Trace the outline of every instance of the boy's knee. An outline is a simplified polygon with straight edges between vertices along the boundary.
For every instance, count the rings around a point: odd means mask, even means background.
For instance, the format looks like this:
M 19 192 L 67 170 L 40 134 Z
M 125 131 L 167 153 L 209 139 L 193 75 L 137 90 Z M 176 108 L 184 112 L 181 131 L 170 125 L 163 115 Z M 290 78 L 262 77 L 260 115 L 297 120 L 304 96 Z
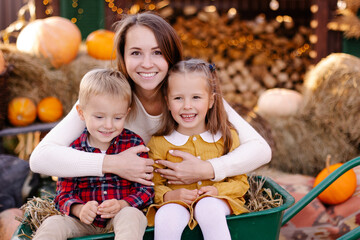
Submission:
M 139 222 L 140 225 L 147 225 L 147 219 L 143 212 L 140 210 L 134 207 L 126 207 L 122 209 L 121 209 L 117 215 L 115 217 L 115 221 L 122 219 L 125 221 L 134 222 L 134 221 Z
M 41 225 L 48 226 L 53 226 L 54 228 L 58 227 L 59 224 L 61 224 L 61 222 L 65 221 L 65 217 L 61 215 L 55 215 L 51 216 L 45 219 Z

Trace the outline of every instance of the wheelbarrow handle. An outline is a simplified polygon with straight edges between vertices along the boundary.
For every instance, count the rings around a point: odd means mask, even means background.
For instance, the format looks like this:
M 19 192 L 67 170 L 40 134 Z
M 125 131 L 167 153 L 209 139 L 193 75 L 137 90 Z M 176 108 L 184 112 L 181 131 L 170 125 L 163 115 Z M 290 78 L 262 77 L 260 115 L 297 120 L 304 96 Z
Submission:
M 356 166 L 360 165 L 360 156 L 359 156 L 347 162 L 342 165 L 329 175 L 321 182 L 308 193 L 301 199 L 286 211 L 285 211 L 282 222 L 282 226 L 285 224 L 294 216 L 300 211 L 309 203 L 315 198 L 322 192 L 332 183 L 339 177 L 349 170 Z

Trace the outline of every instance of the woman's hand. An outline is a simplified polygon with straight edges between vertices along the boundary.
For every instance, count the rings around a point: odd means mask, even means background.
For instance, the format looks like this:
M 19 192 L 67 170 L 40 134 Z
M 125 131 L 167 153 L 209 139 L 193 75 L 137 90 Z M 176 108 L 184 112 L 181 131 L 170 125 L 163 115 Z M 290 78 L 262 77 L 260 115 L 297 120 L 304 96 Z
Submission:
M 108 200 L 106 200 L 100 204 L 97 210 L 97 214 L 100 215 L 101 215 L 102 218 L 113 218 L 122 208 L 130 206 L 131 205 L 124 200 L 110 199 Z
M 152 159 L 140 157 L 136 153 L 147 152 L 150 150 L 143 145 L 139 145 L 128 149 L 118 154 L 109 155 L 105 155 L 102 168 L 104 173 L 112 173 L 130 181 L 137 182 L 144 185 L 154 185 L 151 181 L 153 177 L 153 166 L 154 162 Z
M 190 205 L 199 195 L 198 194 L 198 189 L 190 190 L 184 188 L 180 188 L 180 189 L 173 190 L 168 192 L 164 195 L 164 200 L 165 202 L 173 200 L 179 200 L 184 202 Z
M 160 173 L 164 178 L 168 179 L 168 184 L 191 184 L 201 180 L 208 180 L 214 178 L 214 171 L 212 165 L 207 161 L 201 160 L 189 153 L 177 150 L 169 150 L 170 153 L 175 156 L 182 157 L 183 161 L 179 163 L 174 163 L 169 161 L 163 160 L 156 160 L 156 162 L 168 168 L 160 169 L 156 169 L 156 172 Z

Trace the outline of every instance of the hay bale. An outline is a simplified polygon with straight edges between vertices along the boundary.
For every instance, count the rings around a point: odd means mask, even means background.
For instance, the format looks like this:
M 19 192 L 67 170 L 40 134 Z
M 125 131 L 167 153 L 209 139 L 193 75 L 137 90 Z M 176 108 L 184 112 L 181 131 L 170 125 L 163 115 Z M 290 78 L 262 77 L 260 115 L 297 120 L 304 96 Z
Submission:
M 325 167 L 325 161 L 328 154 L 332 156 L 332 163 L 345 162 L 353 158 L 358 154 L 358 150 L 351 144 L 349 142 L 346 136 L 336 128 L 320 126 L 311 121 L 305 119 L 298 116 L 299 117 L 281 118 L 272 118 L 268 120 L 272 130 L 272 135 L 276 144 L 269 166 L 282 171 L 290 173 L 296 173 L 314 176 L 322 169 Z
M 275 117 L 267 117 L 276 146 L 273 150 L 273 158 L 269 165 L 284 172 L 305 174 L 315 176 L 325 165 L 325 161 L 328 154 L 332 155 L 332 163 L 345 162 L 355 157 L 360 154 L 360 59 L 354 56 L 342 53 L 334 53 L 325 58 L 306 74 L 304 81 L 303 96 L 303 102 L 296 116 L 287 118 Z
M 268 143 L 272 150 L 274 150 L 275 146 L 275 142 L 272 136 L 271 128 L 268 122 L 261 116 L 257 113 L 250 109 L 239 103 L 233 103 L 231 105 L 235 111 L 247 121 Z
M 349 138 L 350 142 L 360 149 L 360 62 L 360 58 L 344 53 L 333 53 L 318 63 L 306 76 L 304 82 L 304 102 L 303 107 L 300 111 L 300 114 L 307 117 L 306 118 L 320 126 L 334 128 L 338 130 Z
M 12 72 L 13 66 L 11 65 L 7 65 L 4 71 L 0 73 L 0 130 L 4 128 L 7 118 L 8 110 L 9 98 L 8 94 L 9 90 L 7 80 L 8 76 L 9 77 L 11 70 Z
M 66 109 L 66 112 L 70 111 L 73 104 L 77 101 L 80 82 L 83 76 L 89 71 L 96 68 L 112 68 L 116 67 L 115 62 L 108 61 L 102 60 L 98 60 L 89 56 L 88 54 L 83 51 L 80 51 L 76 59 L 70 63 L 66 65 L 62 66 L 61 70 L 65 75 L 67 80 L 68 87 L 70 87 L 72 92 L 68 100 L 67 98 L 68 105 Z
M 110 61 L 97 60 L 87 55 L 84 49 L 80 51 L 76 59 L 72 61 L 72 62 L 57 69 L 53 68 L 48 60 L 40 57 L 33 56 L 29 54 L 18 51 L 15 45 L 11 44 L 0 44 L 0 49 L 3 51 L 4 57 L 7 63 L 12 65 L 13 69 L 8 79 L 9 98 L 11 99 L 18 96 L 29 97 L 37 103 L 43 98 L 50 96 L 54 96 L 60 99 L 64 108 L 64 114 L 67 114 L 71 109 L 78 97 L 79 84 L 84 74 L 90 70 L 96 68 L 106 68 L 111 67 Z
M 11 99 L 19 96 L 31 98 L 36 104 L 43 98 L 49 96 L 55 96 L 62 100 L 65 108 L 67 106 L 66 101 L 72 93 L 72 90 L 67 83 L 68 82 L 65 75 L 61 70 L 52 68 L 48 61 L 44 59 L 20 52 L 13 45 L 5 45 L 3 52 L 6 60 L 9 64 L 13 65 L 13 69 L 8 79 L 9 98 Z

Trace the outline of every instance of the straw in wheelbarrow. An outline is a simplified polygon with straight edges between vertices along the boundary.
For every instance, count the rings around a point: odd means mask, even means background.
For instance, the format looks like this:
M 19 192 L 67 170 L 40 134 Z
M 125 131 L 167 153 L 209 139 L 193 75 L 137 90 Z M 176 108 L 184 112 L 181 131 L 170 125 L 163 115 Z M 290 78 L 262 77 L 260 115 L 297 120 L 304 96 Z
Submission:
M 263 211 L 264 210 L 278 207 L 282 205 L 283 201 L 282 196 L 278 193 L 272 194 L 271 190 L 267 188 L 264 188 L 265 178 L 257 179 L 252 175 L 251 174 L 248 178 L 249 183 L 250 187 L 248 191 L 245 196 L 246 201 L 245 205 L 249 210 L 251 212 Z

